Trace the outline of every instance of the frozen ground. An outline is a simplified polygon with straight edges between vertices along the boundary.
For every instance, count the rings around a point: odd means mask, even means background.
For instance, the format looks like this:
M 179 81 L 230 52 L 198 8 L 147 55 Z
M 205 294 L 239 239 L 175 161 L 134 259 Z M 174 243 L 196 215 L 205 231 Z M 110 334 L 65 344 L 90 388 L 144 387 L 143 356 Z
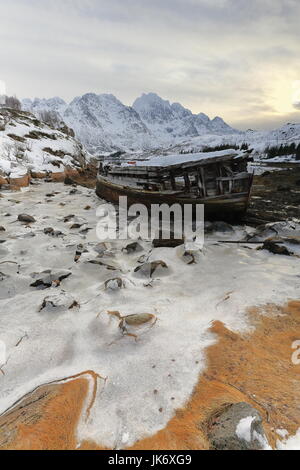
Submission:
M 96 235 L 96 208 L 102 203 L 90 189 L 78 187 L 74 194 L 73 188 L 62 184 L 41 183 L 17 193 L 4 193 L 0 201 L 0 225 L 6 229 L 0 234 L 0 268 L 0 338 L 7 346 L 7 361 L 0 367 L 5 375 L 0 375 L 0 413 L 6 410 L 11 404 L 38 385 L 91 369 L 107 379 L 100 387 L 88 421 L 79 423 L 78 441 L 89 438 L 104 446 L 122 448 L 165 427 L 177 408 L 185 404 L 205 365 L 205 349 L 217 339 L 208 331 L 214 319 L 223 321 L 230 330 L 239 331 L 252 327 L 247 322 L 246 307 L 270 302 L 280 304 L 290 299 L 300 299 L 299 262 L 298 257 L 273 255 L 264 250 L 256 250 L 256 245 L 215 243 L 219 240 L 230 239 L 239 240 L 253 229 L 238 226 L 234 232 L 214 233 L 208 236 L 203 252 L 196 256 L 196 264 L 187 264 L 180 248 L 153 248 L 150 242 L 140 242 L 142 251 L 130 253 L 121 250 L 131 241 L 114 241 L 104 247 Z M 149 313 L 157 316 L 157 321 L 127 330 L 138 337 L 122 336 L 118 318 L 107 311 L 119 311 L 122 316 L 137 313 Z M 153 272 L 152 280 L 134 271 L 142 262 L 162 260 L 169 266 Z M 17 220 L 18 215 L 26 213 L 34 217 L 37 222 L 27 225 Z M 124 286 L 118 289 L 118 281 L 105 284 L 111 278 L 121 278 Z M 45 228 L 52 228 L 60 233 L 44 234 Z M 294 236 L 298 228 L 294 224 L 292 231 Z M 87 261 L 95 261 L 103 264 L 92 264 Z

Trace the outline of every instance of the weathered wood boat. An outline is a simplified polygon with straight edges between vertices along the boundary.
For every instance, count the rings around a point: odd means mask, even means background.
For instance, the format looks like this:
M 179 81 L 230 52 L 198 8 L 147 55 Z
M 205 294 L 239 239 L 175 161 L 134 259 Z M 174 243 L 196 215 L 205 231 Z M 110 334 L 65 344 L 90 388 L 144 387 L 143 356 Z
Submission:
M 116 161 L 111 159 L 101 162 L 97 179 L 96 193 L 100 197 L 117 204 L 120 196 L 127 196 L 128 206 L 138 202 L 146 205 L 166 203 L 170 205 L 175 203 L 186 204 L 205 204 L 205 218 L 235 218 L 243 215 L 247 209 L 249 200 L 253 177 L 247 170 L 248 153 L 234 150 L 226 150 L 217 152 L 171 155 L 150 158 L 146 160 L 127 161 L 123 160 Z

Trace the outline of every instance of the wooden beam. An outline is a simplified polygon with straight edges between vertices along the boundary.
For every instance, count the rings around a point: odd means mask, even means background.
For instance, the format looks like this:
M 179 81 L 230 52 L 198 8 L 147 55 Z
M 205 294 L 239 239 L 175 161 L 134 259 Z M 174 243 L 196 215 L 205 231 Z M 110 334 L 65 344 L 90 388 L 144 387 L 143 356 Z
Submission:
M 169 174 L 170 176 L 171 186 L 173 190 L 176 190 L 176 184 L 173 172 L 170 172 Z
M 200 167 L 200 172 L 202 184 L 203 194 L 204 197 L 208 196 L 207 195 L 205 180 L 205 172 L 203 167 Z
M 190 185 L 191 187 L 190 183 L 189 176 L 187 171 L 184 171 L 184 175 L 185 187 L 189 192 L 190 190 Z

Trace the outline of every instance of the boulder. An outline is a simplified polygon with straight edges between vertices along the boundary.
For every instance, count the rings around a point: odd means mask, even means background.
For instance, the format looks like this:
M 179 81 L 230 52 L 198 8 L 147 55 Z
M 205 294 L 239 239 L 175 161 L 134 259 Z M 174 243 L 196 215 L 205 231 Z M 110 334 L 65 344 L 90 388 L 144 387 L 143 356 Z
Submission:
M 265 240 L 262 247 L 259 249 L 264 249 L 274 254 L 283 255 L 289 256 L 293 254 L 293 253 L 288 250 L 286 246 L 279 244 L 279 242 L 280 241 L 276 240 L 268 239 L 270 240 Z
M 143 249 L 141 245 L 137 242 L 132 242 L 121 250 L 127 252 L 127 254 L 136 253 L 134 252 L 139 252 L 143 251 Z
M 66 270 L 54 271 L 53 271 L 49 269 L 40 273 L 36 273 L 32 274 L 32 277 L 36 279 L 33 283 L 30 284 L 30 287 L 35 287 L 39 289 L 46 289 L 52 287 L 50 286 L 54 286 L 56 287 L 60 285 L 61 281 L 65 279 L 71 275 L 71 271 Z
M 249 404 L 245 402 L 241 402 L 228 405 L 218 413 L 214 415 L 210 422 L 208 434 L 210 442 L 211 449 L 218 450 L 262 450 L 269 447 L 262 424 L 262 419 L 258 411 Z
M 79 305 L 77 301 L 70 295 L 63 291 L 61 291 L 57 294 L 53 294 L 48 296 L 44 298 L 43 302 L 39 310 L 40 312 L 45 310 L 50 312 L 54 311 L 58 311 L 69 310 Z
M 11 186 L 14 186 L 19 188 L 22 187 L 26 187 L 28 186 L 30 182 L 30 178 L 29 174 L 25 174 L 25 175 L 19 177 L 13 178 L 9 178 L 9 182 Z
M 9 184 L 8 183 L 8 180 L 2 176 L 0 174 L 0 186 L 5 185 Z
M 130 326 L 138 326 L 142 325 L 151 321 L 151 322 L 155 319 L 156 319 L 155 315 L 147 313 L 142 313 L 140 314 L 135 314 L 129 315 L 125 317 L 124 318 L 125 323 Z
M 118 277 L 119 278 L 115 278 L 109 279 L 105 282 L 105 289 L 108 290 L 115 291 L 120 289 L 124 287 L 124 284 L 122 279 Z
M 134 272 L 146 277 L 152 277 L 152 276 L 155 272 L 157 275 L 162 274 L 168 269 L 168 266 L 164 261 L 160 260 L 156 260 L 158 261 L 147 262 L 142 264 L 142 265 L 135 268 Z
M 44 234 L 49 235 L 53 234 L 54 230 L 52 227 L 47 227 L 43 230 Z
M 64 171 L 60 172 L 52 172 L 51 175 L 52 180 L 56 182 L 64 182 L 65 178 L 65 176 L 66 176 Z
M 19 214 L 18 217 L 18 221 L 28 223 L 33 223 L 37 221 L 31 216 L 27 214 Z
M 170 248 L 174 248 L 184 244 L 184 239 L 178 239 L 174 238 L 166 239 L 161 238 L 157 238 L 152 241 L 152 243 L 154 248 L 165 247 Z
M 75 181 L 69 176 L 66 176 L 64 180 L 64 184 L 67 185 L 76 185 Z
M 47 172 L 40 172 L 32 171 L 31 169 L 30 174 L 33 179 L 40 179 L 47 178 Z

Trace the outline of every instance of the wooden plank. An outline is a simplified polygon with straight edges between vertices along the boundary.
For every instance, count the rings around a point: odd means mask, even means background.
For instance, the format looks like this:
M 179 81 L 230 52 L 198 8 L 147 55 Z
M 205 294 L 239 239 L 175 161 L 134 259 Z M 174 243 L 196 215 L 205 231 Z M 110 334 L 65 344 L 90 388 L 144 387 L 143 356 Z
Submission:
M 184 174 L 184 178 L 185 186 L 188 191 L 190 191 L 190 186 L 191 188 L 189 176 L 187 171 L 185 171 Z
M 175 178 L 173 172 L 170 172 L 169 174 L 170 176 L 171 186 L 173 190 L 176 190 L 176 185 Z
M 205 181 L 205 172 L 203 167 L 200 167 L 200 171 L 202 184 L 203 192 L 203 197 L 206 197 L 207 195 L 207 193 Z

